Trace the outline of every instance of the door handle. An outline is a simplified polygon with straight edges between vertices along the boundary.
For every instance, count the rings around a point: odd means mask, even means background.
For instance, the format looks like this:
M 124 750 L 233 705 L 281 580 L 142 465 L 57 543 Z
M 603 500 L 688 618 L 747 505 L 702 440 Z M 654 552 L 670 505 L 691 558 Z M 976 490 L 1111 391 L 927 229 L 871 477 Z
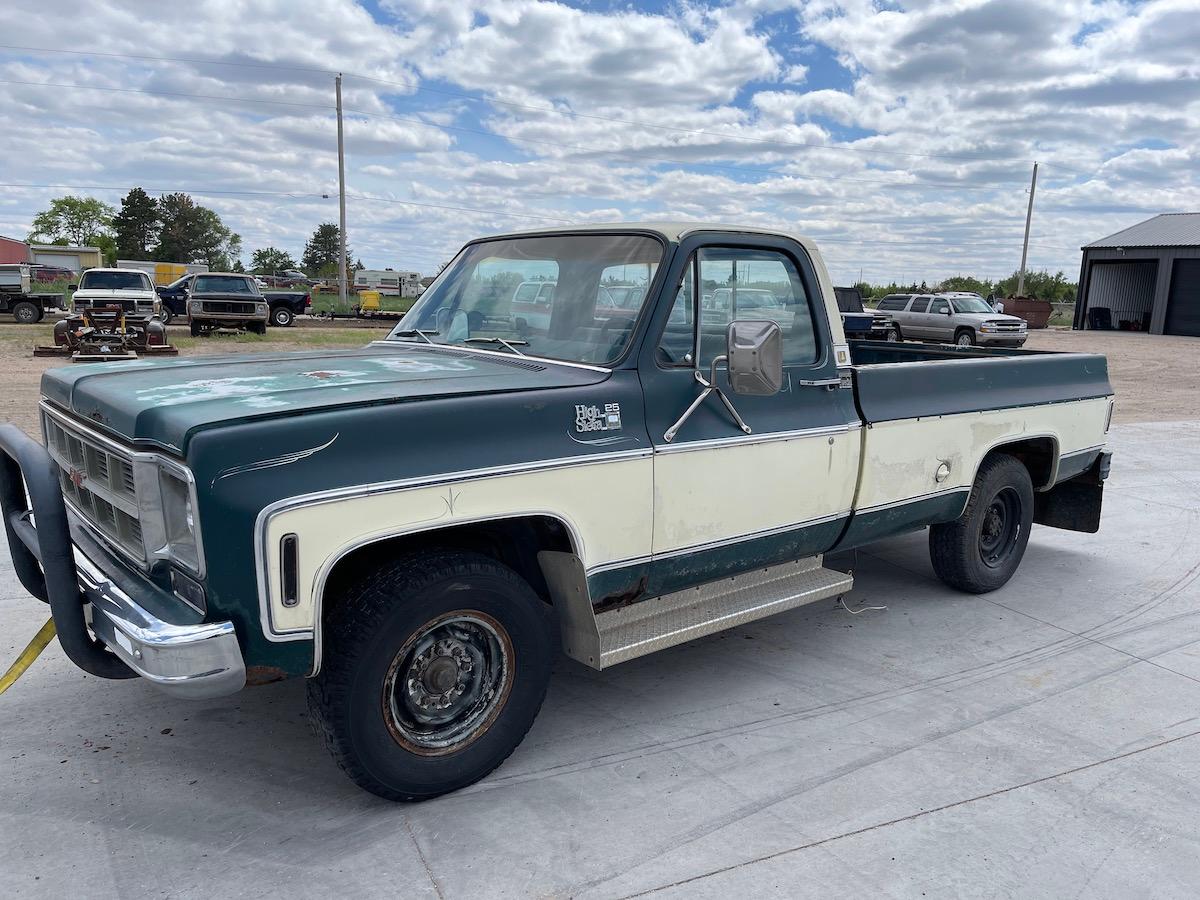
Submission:
M 808 380 L 797 380 L 798 386 L 817 387 L 823 387 L 829 390 L 833 390 L 841 385 L 841 378 L 830 378 L 832 379 Z

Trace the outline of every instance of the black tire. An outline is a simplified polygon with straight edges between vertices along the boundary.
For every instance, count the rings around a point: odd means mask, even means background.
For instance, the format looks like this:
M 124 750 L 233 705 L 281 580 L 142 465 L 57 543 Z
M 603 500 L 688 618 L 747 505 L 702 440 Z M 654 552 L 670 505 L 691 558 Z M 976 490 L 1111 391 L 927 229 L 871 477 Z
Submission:
M 904 340 L 901 329 L 899 325 L 893 324 L 890 330 L 887 338 L 888 342 L 901 342 Z
M 969 593 L 985 593 L 1002 587 L 1014 574 L 1022 559 L 1028 542 L 1034 511 L 1034 491 L 1029 471 L 1018 459 L 1003 453 L 994 453 L 986 458 L 979 469 L 964 513 L 956 521 L 931 526 L 929 533 L 930 558 L 935 572 L 941 580 L 950 586 Z
M 553 611 L 513 570 L 483 555 L 457 550 L 407 556 L 355 585 L 341 597 L 325 623 L 322 671 L 306 685 L 310 715 L 339 766 L 363 789 L 389 800 L 420 802 L 477 782 L 500 765 L 521 742 L 541 707 L 556 653 Z M 447 655 L 427 657 L 445 643 L 430 636 L 465 623 L 496 644 L 501 678 L 486 691 L 474 684 L 455 695 L 461 680 L 497 668 L 482 651 L 465 675 L 452 667 L 457 683 L 440 696 L 444 702 L 475 704 L 443 726 L 425 725 L 419 718 L 430 711 L 413 706 L 434 696 L 425 681 L 442 660 L 461 658 Z M 433 737 L 438 727 L 463 729 L 454 739 Z
M 267 332 L 267 322 L 256 322 L 252 323 L 247 323 L 246 330 L 250 332 L 261 336 L 265 336 Z
M 30 301 L 18 301 L 12 308 L 12 314 L 15 322 L 22 324 L 36 324 L 42 317 L 42 311 L 37 304 Z
M 201 336 L 205 333 L 201 325 L 196 322 L 190 322 L 190 333 L 192 337 L 197 337 Z
M 292 325 L 294 320 L 294 315 L 292 311 L 288 306 L 278 305 L 271 308 L 270 320 L 270 324 L 279 327 L 288 327 Z
M 961 328 L 955 332 L 954 339 L 954 344 L 959 347 L 967 347 L 974 346 L 975 342 L 975 335 L 973 330 L 969 328 Z
M 169 325 L 174 317 L 173 312 L 167 303 L 163 302 L 160 307 L 159 318 L 164 326 Z

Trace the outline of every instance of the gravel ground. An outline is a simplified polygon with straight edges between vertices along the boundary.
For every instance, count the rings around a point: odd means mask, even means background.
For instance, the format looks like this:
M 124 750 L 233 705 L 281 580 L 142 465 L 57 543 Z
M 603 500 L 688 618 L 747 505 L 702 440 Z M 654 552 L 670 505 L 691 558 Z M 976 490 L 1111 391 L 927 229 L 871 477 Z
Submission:
M 1200 339 L 1132 333 L 1077 332 L 1063 329 L 1033 331 L 1026 346 L 1030 349 L 1097 352 L 1108 356 L 1111 379 L 1117 394 L 1115 423 L 1190 420 L 1200 415 L 1200 364 Z M 0 399 L 0 419 L 14 422 L 34 436 L 39 432 L 36 415 L 40 376 L 46 369 L 71 363 L 60 359 L 31 357 L 34 342 L 49 343 L 48 326 L 29 327 L 0 322 L 0 379 L 7 387 Z M 190 339 L 182 329 L 171 328 L 171 339 L 180 344 L 183 354 L 263 352 L 359 345 L 384 333 L 365 333 L 363 327 L 348 327 L 312 320 L 303 328 L 270 331 L 267 340 L 250 340 L 221 335 L 208 339 Z

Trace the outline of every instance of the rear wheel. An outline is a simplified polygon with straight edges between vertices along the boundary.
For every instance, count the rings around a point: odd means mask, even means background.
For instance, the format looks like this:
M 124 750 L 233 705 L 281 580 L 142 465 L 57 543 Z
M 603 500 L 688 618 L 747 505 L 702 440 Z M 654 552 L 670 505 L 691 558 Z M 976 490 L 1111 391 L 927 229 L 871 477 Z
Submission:
M 1034 510 L 1034 492 L 1028 469 L 1018 459 L 998 452 L 986 458 L 976 477 L 967 506 L 961 517 L 953 522 L 930 526 L 929 537 L 931 562 L 938 577 L 950 586 L 972 593 L 983 593 L 1000 588 L 1013 576 L 1021 561 L 1028 542 Z
M 974 345 L 974 332 L 967 327 L 956 332 L 954 339 L 955 345 L 959 347 L 970 347 Z
M 36 304 L 30 301 L 19 301 L 12 307 L 12 314 L 16 322 L 22 324 L 33 324 L 39 321 L 42 316 L 42 311 Z
M 309 711 L 338 764 L 362 788 L 387 799 L 411 801 L 431 798 L 473 783 L 500 765 L 520 743 L 541 707 L 555 655 L 552 611 L 515 572 L 490 558 L 474 553 L 450 551 L 408 557 L 353 586 L 328 618 L 321 673 L 308 682 Z
M 163 325 L 169 325 L 174 317 L 174 315 L 169 305 L 163 303 L 160 308 L 159 317 Z
M 272 325 L 280 327 L 287 327 L 293 324 L 294 317 L 293 313 L 289 307 L 278 305 L 271 308 L 271 317 L 270 321 Z

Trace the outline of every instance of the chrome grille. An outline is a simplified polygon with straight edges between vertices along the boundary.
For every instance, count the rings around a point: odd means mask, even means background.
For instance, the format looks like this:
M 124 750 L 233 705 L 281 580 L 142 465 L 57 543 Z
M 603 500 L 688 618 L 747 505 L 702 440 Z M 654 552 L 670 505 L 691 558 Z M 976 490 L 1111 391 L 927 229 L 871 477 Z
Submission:
M 87 522 L 103 535 L 139 561 L 145 561 L 145 551 L 137 503 L 137 495 L 133 465 L 126 453 L 89 435 L 47 412 L 43 412 L 43 425 L 48 452 L 59 467 L 59 479 L 65 499 Z

